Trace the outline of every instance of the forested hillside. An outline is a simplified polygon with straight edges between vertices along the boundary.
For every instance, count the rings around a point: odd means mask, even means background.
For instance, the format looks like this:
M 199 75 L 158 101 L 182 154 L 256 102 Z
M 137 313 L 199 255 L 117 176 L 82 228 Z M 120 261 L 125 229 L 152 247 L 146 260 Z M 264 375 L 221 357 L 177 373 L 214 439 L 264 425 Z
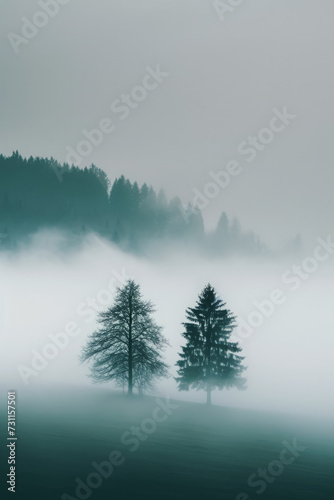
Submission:
M 149 243 L 165 244 L 174 243 L 184 244 L 188 251 L 203 251 L 219 255 L 227 254 L 233 251 L 248 254 L 257 254 L 265 252 L 265 248 L 253 233 L 243 234 L 237 220 L 230 221 L 224 212 L 215 231 L 209 234 L 205 233 L 201 212 L 194 207 L 185 207 L 177 196 L 168 201 L 162 189 L 157 194 L 152 187 L 146 184 L 139 186 L 136 182 L 132 183 L 123 176 L 114 180 L 112 184 L 104 171 L 92 165 L 83 169 L 66 164 L 61 165 L 52 158 L 24 158 L 17 151 L 10 157 L 0 156 L 0 245 L 4 247 L 13 245 L 41 229 L 50 228 L 65 230 L 78 237 L 93 231 L 114 242 L 126 251 L 142 252 Z

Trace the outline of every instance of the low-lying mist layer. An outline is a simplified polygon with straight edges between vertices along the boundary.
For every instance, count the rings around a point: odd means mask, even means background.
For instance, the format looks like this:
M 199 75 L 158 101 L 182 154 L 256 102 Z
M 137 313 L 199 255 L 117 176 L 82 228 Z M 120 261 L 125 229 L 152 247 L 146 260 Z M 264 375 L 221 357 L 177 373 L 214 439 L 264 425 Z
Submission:
M 205 402 L 205 393 L 200 391 L 178 392 L 174 377 L 176 373 L 175 365 L 182 342 L 182 323 L 185 319 L 185 308 L 194 306 L 198 295 L 204 286 L 210 282 L 237 317 L 239 326 L 233 337 L 241 344 L 247 368 L 248 389 L 244 392 L 232 391 L 213 392 L 213 404 L 293 412 L 315 413 L 326 416 L 334 414 L 334 405 L 330 396 L 333 377 L 332 353 L 334 346 L 330 293 L 334 271 L 330 255 L 313 270 L 297 269 L 295 261 L 228 259 L 217 261 L 191 257 L 185 258 L 184 254 L 175 252 L 169 256 L 141 259 L 122 252 L 115 246 L 93 235 L 87 237 L 82 246 L 69 251 L 63 249 L 61 235 L 53 233 L 41 233 L 31 246 L 15 253 L 2 253 L 0 257 L 0 324 L 3 346 L 1 354 L 0 375 L 11 388 L 67 383 L 83 385 L 90 385 L 88 365 L 80 365 L 78 359 L 82 347 L 95 327 L 98 312 L 107 308 L 112 302 L 116 288 L 131 277 L 141 285 L 144 298 L 152 300 L 156 307 L 155 320 L 162 326 L 171 346 L 166 350 L 166 361 L 171 367 L 171 377 L 157 384 L 156 393 L 169 393 L 172 397 L 190 401 Z

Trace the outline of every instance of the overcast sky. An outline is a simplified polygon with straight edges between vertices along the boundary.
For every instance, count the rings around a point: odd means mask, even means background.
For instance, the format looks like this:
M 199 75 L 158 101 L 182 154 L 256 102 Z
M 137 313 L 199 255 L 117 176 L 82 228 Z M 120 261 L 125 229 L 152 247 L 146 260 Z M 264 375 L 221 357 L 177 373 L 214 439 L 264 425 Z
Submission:
M 111 118 L 115 131 L 104 135 L 102 144 L 94 147 L 81 165 L 93 163 L 107 171 L 112 180 L 122 174 L 141 183 L 145 181 L 157 188 L 164 187 L 168 195 L 179 195 L 185 203 L 194 198 L 194 187 L 202 192 L 211 179 L 209 173 L 225 169 L 230 160 L 238 161 L 241 172 L 202 210 L 207 226 L 212 228 L 222 210 L 239 217 L 243 226 L 259 233 L 265 241 L 275 244 L 300 232 L 309 241 L 331 233 L 333 212 L 333 93 L 334 4 L 332 0 L 245 0 L 221 20 L 210 0 L 71 0 L 41 27 L 31 39 L 15 43 L 8 38 L 9 32 L 22 36 L 23 17 L 44 24 L 45 16 L 35 16 L 41 8 L 36 0 L 18 0 L 0 3 L 1 46 L 0 101 L 0 151 L 6 155 L 17 149 L 24 155 L 51 156 L 65 162 L 67 145 L 74 148 L 85 138 L 81 131 L 95 129 L 103 118 Z M 158 65 L 168 76 L 123 120 L 109 106 L 141 84 L 149 66 L 153 69 Z M 273 108 L 282 111 L 285 105 L 289 114 L 296 115 L 250 163 L 247 155 L 238 153 L 238 146 L 270 123 L 274 115 Z

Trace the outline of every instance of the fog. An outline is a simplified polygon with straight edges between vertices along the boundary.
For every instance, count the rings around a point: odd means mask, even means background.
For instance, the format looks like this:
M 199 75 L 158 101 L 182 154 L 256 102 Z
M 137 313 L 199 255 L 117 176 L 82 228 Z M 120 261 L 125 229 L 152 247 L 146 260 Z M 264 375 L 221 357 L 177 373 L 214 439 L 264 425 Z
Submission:
M 293 0 L 242 2 L 221 21 L 210 0 L 171 0 L 160 2 L 149 0 L 114 2 L 85 0 L 65 2 L 58 14 L 27 43 L 21 43 L 16 54 L 8 38 L 8 33 L 21 34 L 25 16 L 30 22 L 41 7 L 35 0 L 18 0 L 14 2 L 0 2 L 0 28 L 4 41 L 1 47 L 2 71 L 0 100 L 2 108 L 0 123 L 3 155 L 17 149 L 25 156 L 52 156 L 60 162 L 66 161 L 68 147 L 75 148 L 83 137 L 83 129 L 93 130 L 103 117 L 112 117 L 117 129 L 87 156 L 81 166 L 92 162 L 106 171 L 111 179 L 124 174 L 133 181 L 148 182 L 158 191 L 162 186 L 170 197 L 177 195 L 186 203 L 194 199 L 194 188 L 202 192 L 211 179 L 209 173 L 224 170 L 229 160 L 238 160 L 243 170 L 203 213 L 206 224 L 214 227 L 222 211 L 238 217 L 246 229 L 254 230 L 271 245 L 292 237 L 299 231 L 305 239 L 317 237 L 332 224 L 333 202 L 332 190 L 333 178 L 332 160 L 333 70 L 331 63 L 333 50 L 333 1 Z M 142 82 L 148 65 L 155 68 L 158 63 L 169 76 L 124 122 L 109 108 L 112 102 Z M 275 107 L 282 110 L 284 106 L 297 118 L 250 163 L 238 151 L 239 144 L 269 124 Z
M 299 289 L 293 290 L 296 281 L 282 280 L 282 275 L 311 255 L 303 255 L 299 261 L 290 256 L 280 260 L 233 259 L 211 260 L 187 255 L 176 251 L 153 258 L 139 258 L 125 253 L 94 235 L 89 235 L 80 248 L 64 249 L 62 235 L 44 232 L 36 236 L 30 245 L 14 253 L 0 255 L 0 324 L 3 346 L 1 351 L 0 378 L 8 386 L 23 391 L 60 384 L 91 386 L 88 364 L 79 365 L 78 357 L 87 338 L 96 325 L 97 310 L 105 309 L 110 302 L 117 286 L 130 277 L 141 285 L 144 298 L 152 300 L 156 306 L 155 319 L 163 326 L 170 345 L 165 354 L 171 369 L 171 377 L 158 383 L 155 392 L 186 401 L 205 402 L 205 394 L 201 391 L 179 392 L 173 377 L 176 373 L 174 366 L 183 341 L 181 334 L 186 308 L 194 305 L 201 290 L 208 282 L 212 284 L 242 325 L 256 308 L 253 301 L 266 301 L 275 289 L 281 289 L 281 305 L 275 305 L 263 322 L 241 338 L 247 369 L 248 389 L 242 393 L 236 390 L 213 392 L 213 404 L 326 416 L 334 415 L 334 404 L 331 396 L 333 375 L 332 353 L 334 349 L 332 304 L 329 298 L 334 275 L 333 257 L 319 264 L 315 271 L 299 282 Z M 46 367 L 27 375 L 23 384 L 22 366 L 32 369 L 33 350 L 41 351 L 52 341 L 50 334 L 72 331 L 72 336 L 67 335 L 69 345 L 49 352 L 55 359 L 49 359 Z M 115 388 L 111 382 L 106 387 Z

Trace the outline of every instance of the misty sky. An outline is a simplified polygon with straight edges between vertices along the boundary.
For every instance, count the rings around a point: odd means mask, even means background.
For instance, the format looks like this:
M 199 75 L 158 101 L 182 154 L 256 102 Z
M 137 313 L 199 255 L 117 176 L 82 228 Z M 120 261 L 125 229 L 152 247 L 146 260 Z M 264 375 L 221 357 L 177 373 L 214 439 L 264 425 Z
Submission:
M 1 56 L 0 97 L 0 153 L 8 154 L 17 149 L 24 155 L 52 156 L 61 162 L 65 161 L 67 145 L 73 148 L 84 138 L 82 130 L 96 128 L 102 118 L 111 118 L 116 126 L 82 163 L 93 163 L 107 171 L 111 179 L 122 174 L 141 183 L 145 181 L 157 188 L 164 187 L 168 195 L 179 195 L 185 203 L 194 198 L 193 188 L 201 190 L 211 180 L 208 172 L 224 170 L 229 159 L 238 161 L 243 171 L 202 211 L 207 227 L 213 227 L 221 210 L 239 217 L 243 227 L 257 231 L 266 242 L 276 244 L 300 232 L 310 243 L 318 236 L 331 233 L 334 204 L 332 193 L 333 73 L 333 28 L 334 4 L 332 0 L 314 0 L 245 1 L 221 21 L 210 0 L 118 0 L 70 0 L 27 44 L 20 44 L 16 55 L 7 36 L 9 32 L 21 34 L 24 16 L 30 21 L 40 8 L 38 2 L 31 0 L 19 0 L 0 4 Z M 250 162 L 237 151 L 239 144 L 269 125 L 275 107 L 281 111 L 284 107 L 297 117 Z M 158 64 L 169 76 L 122 121 L 110 108 L 112 102 L 141 84 L 149 66 L 154 69 Z

